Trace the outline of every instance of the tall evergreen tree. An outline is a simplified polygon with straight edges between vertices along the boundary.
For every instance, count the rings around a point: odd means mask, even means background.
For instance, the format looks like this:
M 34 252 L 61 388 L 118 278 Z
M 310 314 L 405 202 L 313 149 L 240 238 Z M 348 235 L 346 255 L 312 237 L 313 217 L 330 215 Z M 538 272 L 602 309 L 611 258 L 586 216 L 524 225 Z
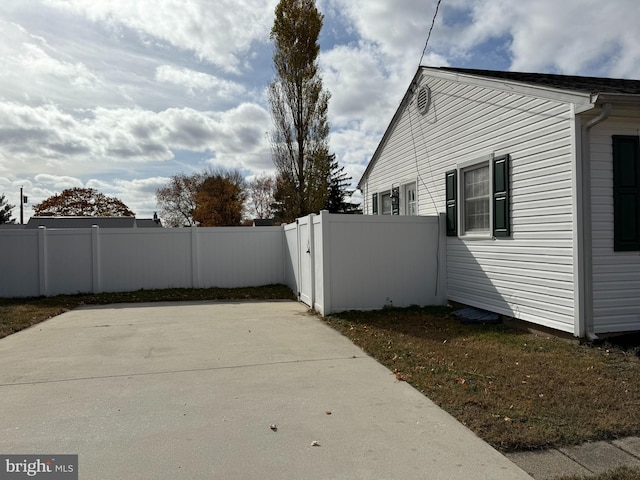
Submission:
M 335 153 L 330 156 L 329 182 L 328 195 L 324 207 L 330 213 L 362 213 L 359 209 L 359 204 L 354 204 L 345 200 L 345 198 L 353 195 L 353 190 L 349 190 L 352 179 L 344 170 L 344 166 L 340 166 L 338 161 L 335 158 Z
M 11 224 L 16 221 L 11 219 L 11 215 L 12 209 L 16 207 L 10 204 L 6 199 L 3 193 L 0 197 L 0 224 Z
M 269 100 L 274 127 L 272 138 L 272 154 L 278 175 L 276 197 L 277 202 L 286 199 L 281 205 L 282 220 L 289 221 L 317 210 L 324 205 L 328 191 L 327 176 L 329 169 L 328 158 L 328 143 L 329 125 L 327 119 L 327 112 L 330 95 L 323 87 L 323 83 L 318 71 L 318 57 L 320 49 L 318 41 L 324 17 L 317 9 L 314 0 L 280 0 L 275 11 L 275 17 L 270 37 L 274 43 L 275 49 L 273 59 L 276 77 L 269 87 Z

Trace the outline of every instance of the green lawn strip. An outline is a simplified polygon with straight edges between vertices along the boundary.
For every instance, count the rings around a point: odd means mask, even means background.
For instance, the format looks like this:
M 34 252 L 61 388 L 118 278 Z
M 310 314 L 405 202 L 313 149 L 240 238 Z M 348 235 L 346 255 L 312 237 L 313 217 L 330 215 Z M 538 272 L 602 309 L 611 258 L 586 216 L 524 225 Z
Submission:
M 554 480 L 640 480 L 640 469 L 626 467 L 622 467 L 594 476 L 563 476 L 554 478 Z
M 141 290 L 132 292 L 91 294 L 65 295 L 51 297 L 0 299 L 0 338 L 6 336 L 82 305 L 95 304 L 133 303 L 167 301 L 243 300 L 253 300 L 296 299 L 288 287 L 283 285 L 269 285 L 259 287 L 227 288 L 183 289 Z
M 407 309 L 386 309 L 376 312 L 347 312 L 327 318 L 328 323 L 341 332 L 395 373 L 397 379 L 408 382 L 496 448 L 506 451 L 563 446 L 640 434 L 640 360 L 635 352 L 614 347 L 608 348 L 567 342 L 554 337 L 540 336 L 510 329 L 504 326 L 464 325 L 446 309 L 411 308 Z

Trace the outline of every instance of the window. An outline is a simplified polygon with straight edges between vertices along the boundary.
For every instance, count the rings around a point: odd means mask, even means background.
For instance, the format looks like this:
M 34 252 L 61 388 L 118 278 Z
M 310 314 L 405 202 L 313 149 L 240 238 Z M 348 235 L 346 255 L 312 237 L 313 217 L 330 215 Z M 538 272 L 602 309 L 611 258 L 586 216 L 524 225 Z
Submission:
M 635 251 L 640 250 L 640 141 L 638 136 L 613 136 L 613 170 L 614 180 L 613 184 L 614 202 L 614 251 Z
M 392 213 L 392 201 L 391 194 L 392 193 L 388 192 L 386 193 L 382 193 L 381 196 L 382 209 L 381 214 L 384 215 L 391 215 Z
M 374 215 L 377 215 L 378 213 L 378 194 L 376 193 L 375 192 L 372 196 L 372 211 Z
M 405 214 L 413 216 L 417 215 L 417 203 L 416 184 L 412 183 L 405 186 Z
M 462 185 L 458 191 L 458 170 L 453 170 L 446 173 L 446 186 L 445 190 L 447 236 L 458 236 L 458 196 L 461 196 L 462 219 L 461 226 L 463 234 L 469 233 L 474 234 L 492 232 L 493 237 L 505 237 L 511 235 L 509 214 L 510 210 L 509 201 L 509 155 L 492 158 L 491 163 L 481 163 L 461 170 Z
M 489 164 L 463 171 L 464 185 L 464 231 L 473 233 L 480 232 L 488 232 L 489 228 Z

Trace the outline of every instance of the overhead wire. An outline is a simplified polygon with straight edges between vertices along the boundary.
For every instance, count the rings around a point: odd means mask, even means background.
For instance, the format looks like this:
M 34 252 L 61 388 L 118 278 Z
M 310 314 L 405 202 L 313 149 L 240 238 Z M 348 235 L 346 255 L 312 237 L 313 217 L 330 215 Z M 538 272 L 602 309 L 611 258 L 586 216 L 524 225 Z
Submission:
M 427 37 L 423 51 L 419 61 L 418 66 L 420 66 L 427 50 L 428 44 L 434 27 L 438 12 L 440 5 L 442 0 L 438 0 L 430 28 Z
M 418 154 L 412 118 L 412 113 L 409 107 L 414 102 L 410 102 L 407 106 L 409 120 L 409 124 L 416 169 L 418 183 L 416 184 L 416 188 L 421 182 L 427 192 L 437 215 L 438 213 L 438 208 L 434 198 L 429 188 L 420 173 Z M 418 64 L 419 69 L 426 53 L 434 26 L 436 21 L 440 5 L 442 0 L 438 0 L 436 6 L 423 51 Z M 439 283 L 440 275 L 440 222 L 438 218 L 438 235 L 436 255 L 436 271 L 435 294 L 437 297 L 440 287 Z M 425 148 L 427 157 L 427 166 L 429 166 L 430 160 L 427 146 L 423 135 L 422 138 L 423 148 Z M 418 187 L 415 192 L 419 192 Z

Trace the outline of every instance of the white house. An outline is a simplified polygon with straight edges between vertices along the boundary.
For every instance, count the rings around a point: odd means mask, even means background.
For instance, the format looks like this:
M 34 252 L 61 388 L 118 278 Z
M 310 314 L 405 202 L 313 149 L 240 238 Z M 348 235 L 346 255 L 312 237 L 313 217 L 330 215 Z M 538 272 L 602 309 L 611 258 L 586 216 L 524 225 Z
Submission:
M 446 260 L 447 291 L 448 299 L 584 337 L 640 330 L 640 81 L 462 69 L 420 67 L 359 183 L 365 214 L 433 215 L 445 212 L 447 221 Z M 397 238 L 398 248 L 402 248 L 402 238 Z

